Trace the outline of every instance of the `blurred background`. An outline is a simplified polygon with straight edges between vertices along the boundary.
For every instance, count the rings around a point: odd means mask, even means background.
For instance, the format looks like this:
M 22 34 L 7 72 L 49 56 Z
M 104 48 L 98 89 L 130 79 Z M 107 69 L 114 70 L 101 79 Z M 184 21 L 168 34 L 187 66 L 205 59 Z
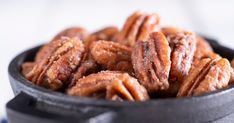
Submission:
M 0 119 L 6 116 L 5 111 L 5 104 L 14 97 L 8 80 L 7 69 L 9 63 L 12 58 L 19 53 L 29 48 L 48 41 L 58 32 L 67 27 L 76 26 L 80 26 L 84 27 L 91 32 L 108 25 L 115 25 L 121 28 L 126 18 L 133 12 L 137 10 L 142 10 L 148 12 L 155 12 L 161 15 L 163 25 L 169 25 L 181 27 L 217 39 L 220 43 L 234 49 L 234 0 L 147 0 L 147 2 L 142 0 L 135 1 L 131 0 L 87 0 L 83 1 L 75 0 L 1 0 L 0 1 L 0 77 Z

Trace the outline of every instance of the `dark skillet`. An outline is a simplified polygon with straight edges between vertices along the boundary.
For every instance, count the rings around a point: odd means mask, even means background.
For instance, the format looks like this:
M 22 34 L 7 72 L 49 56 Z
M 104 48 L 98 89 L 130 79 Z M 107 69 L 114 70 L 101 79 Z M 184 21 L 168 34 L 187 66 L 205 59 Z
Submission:
M 98 122 L 102 123 L 111 122 L 119 123 L 126 122 L 144 122 L 142 123 L 157 122 L 172 123 L 176 122 L 180 123 L 195 122 L 234 122 L 234 87 L 232 86 L 226 89 L 221 90 L 201 96 L 194 97 L 178 98 L 156 99 L 144 102 L 118 102 L 81 97 L 74 97 L 58 92 L 53 91 L 34 85 L 23 77 L 20 72 L 20 66 L 23 62 L 32 60 L 40 47 L 34 47 L 36 48 L 29 49 L 18 55 L 11 61 L 8 69 L 9 73 L 9 77 L 12 89 L 16 97 L 9 102 L 6 105 L 8 121 L 14 123 L 32 123 L 65 122 L 69 123 L 78 122 Z M 215 51 L 222 56 L 231 60 L 234 55 L 234 51 L 217 43 L 215 40 L 207 39 Z

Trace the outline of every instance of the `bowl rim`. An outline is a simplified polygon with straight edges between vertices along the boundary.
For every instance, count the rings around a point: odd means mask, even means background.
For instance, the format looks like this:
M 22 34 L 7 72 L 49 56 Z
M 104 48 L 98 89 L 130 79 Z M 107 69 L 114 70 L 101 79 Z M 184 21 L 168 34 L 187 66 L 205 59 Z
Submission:
M 123 106 L 133 107 L 140 106 L 149 106 L 161 104 L 165 103 L 169 104 L 176 103 L 195 103 L 199 101 L 203 101 L 209 99 L 222 96 L 228 93 L 234 93 L 234 84 L 229 86 L 226 88 L 207 93 L 203 95 L 199 96 L 184 97 L 176 98 L 175 97 L 171 98 L 166 98 L 152 99 L 145 101 L 133 101 L 135 102 L 127 101 L 121 101 L 123 102 L 115 101 L 111 101 L 103 99 L 98 99 L 87 97 L 71 96 L 64 93 L 53 91 L 33 84 L 22 75 L 20 71 L 20 66 L 25 59 L 31 51 L 32 52 L 37 50 L 43 45 L 39 45 L 25 50 L 14 57 L 11 61 L 8 67 L 8 76 L 13 79 L 14 79 L 14 82 L 19 82 L 16 84 L 19 84 L 24 87 L 25 90 L 20 90 L 23 92 L 35 98 L 39 101 L 40 101 L 52 104 L 57 104 L 55 105 L 62 104 L 64 107 L 64 103 L 69 104 L 69 103 L 73 105 L 79 104 L 80 105 L 85 104 L 83 105 L 104 106 L 118 107 Z

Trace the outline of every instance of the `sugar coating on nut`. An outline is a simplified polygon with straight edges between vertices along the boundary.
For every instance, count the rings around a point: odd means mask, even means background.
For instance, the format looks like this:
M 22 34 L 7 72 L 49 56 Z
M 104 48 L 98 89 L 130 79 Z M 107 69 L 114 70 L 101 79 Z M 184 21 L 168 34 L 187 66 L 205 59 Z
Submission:
M 57 90 L 68 84 L 68 80 L 71 74 L 77 67 L 80 63 L 80 61 L 84 51 L 84 46 L 80 40 L 67 38 L 62 38 L 58 40 L 63 40 L 58 44 L 54 44 L 57 45 L 51 54 L 51 55 L 43 59 L 39 62 L 37 62 L 35 66 L 33 68 L 29 73 L 25 75 L 27 79 L 28 79 L 37 85 L 43 86 L 50 89 L 55 90 Z
M 171 64 L 170 55 L 171 50 L 169 46 L 169 44 L 166 38 L 162 33 L 158 32 L 155 32 L 150 34 L 150 38 L 148 40 L 144 41 L 138 41 L 135 45 L 132 55 L 132 62 L 135 73 L 136 76 L 142 85 L 144 85 L 149 92 L 155 92 L 159 90 L 163 90 L 168 89 L 169 85 L 168 78 Z

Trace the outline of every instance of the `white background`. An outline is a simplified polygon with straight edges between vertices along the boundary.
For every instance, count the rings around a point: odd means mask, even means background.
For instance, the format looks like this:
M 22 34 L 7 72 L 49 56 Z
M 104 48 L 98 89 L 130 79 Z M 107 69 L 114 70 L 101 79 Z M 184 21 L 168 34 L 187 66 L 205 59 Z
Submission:
M 142 10 L 148 12 L 155 12 L 160 14 L 162 18 L 162 23 L 166 25 L 171 25 L 178 26 L 198 32 L 215 38 L 225 45 L 234 48 L 234 2 L 231 0 L 164 0 L 141 0 L 136 1 L 130 0 L 89 0 L 84 1 L 62 0 L 0 0 L 0 118 L 5 115 L 5 106 L 6 102 L 13 98 L 13 95 L 8 81 L 7 68 L 10 61 L 15 55 L 26 49 L 50 40 L 57 32 L 66 27 L 77 25 L 78 26 L 82 26 L 91 31 L 92 31 L 107 25 L 116 25 L 121 28 L 127 16 L 136 10 Z

